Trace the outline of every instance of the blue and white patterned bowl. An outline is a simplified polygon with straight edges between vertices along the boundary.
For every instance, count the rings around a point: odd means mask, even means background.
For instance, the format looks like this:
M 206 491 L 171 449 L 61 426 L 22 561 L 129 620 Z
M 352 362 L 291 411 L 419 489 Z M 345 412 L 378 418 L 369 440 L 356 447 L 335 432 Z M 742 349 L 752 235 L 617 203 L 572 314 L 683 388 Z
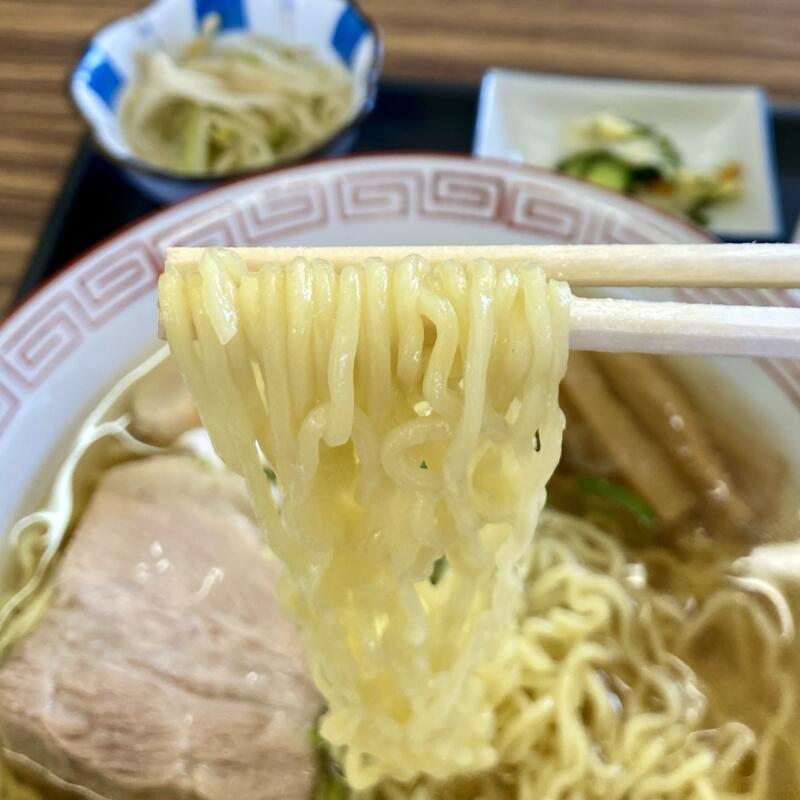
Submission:
M 353 105 L 349 122 L 306 157 L 343 153 L 353 141 L 356 127 L 374 106 L 381 60 L 381 45 L 377 28 L 354 3 L 343 0 L 157 0 L 137 14 L 119 19 L 101 30 L 94 36 L 71 76 L 70 88 L 74 102 L 89 125 L 97 146 L 111 160 L 121 165 L 134 183 L 159 202 L 169 202 L 185 197 L 219 182 L 217 178 L 188 178 L 145 163 L 134 155 L 125 140 L 119 124 L 118 105 L 126 85 L 135 77 L 137 53 L 161 48 L 175 53 L 199 33 L 202 20 L 210 13 L 219 14 L 221 36 L 252 32 L 274 38 L 292 45 L 312 47 L 323 60 L 339 60 L 349 69 L 354 81 Z M 251 172 L 265 172 L 270 168 L 259 168 Z

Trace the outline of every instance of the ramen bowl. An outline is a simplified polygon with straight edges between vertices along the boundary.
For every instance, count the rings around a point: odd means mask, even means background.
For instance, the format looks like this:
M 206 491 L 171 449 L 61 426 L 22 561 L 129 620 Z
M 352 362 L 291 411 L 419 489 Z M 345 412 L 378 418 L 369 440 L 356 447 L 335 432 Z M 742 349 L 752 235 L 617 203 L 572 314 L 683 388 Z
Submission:
M 286 168 L 228 184 L 155 214 L 111 238 L 79 258 L 10 315 L 0 330 L 0 535 L 8 531 L 12 521 L 47 498 L 54 472 L 83 416 L 116 379 L 158 348 L 156 284 L 166 247 L 176 245 L 362 245 L 576 243 L 699 243 L 712 241 L 706 233 L 678 219 L 621 196 L 533 167 L 452 156 L 391 155 L 354 157 Z M 717 358 L 704 360 L 695 377 L 710 404 L 722 400 L 718 385 L 723 379 L 752 410 L 762 431 L 800 474 L 800 365 L 791 361 Z M 636 297 L 698 301 L 771 304 L 800 302 L 799 294 L 746 291 L 660 289 L 637 290 Z

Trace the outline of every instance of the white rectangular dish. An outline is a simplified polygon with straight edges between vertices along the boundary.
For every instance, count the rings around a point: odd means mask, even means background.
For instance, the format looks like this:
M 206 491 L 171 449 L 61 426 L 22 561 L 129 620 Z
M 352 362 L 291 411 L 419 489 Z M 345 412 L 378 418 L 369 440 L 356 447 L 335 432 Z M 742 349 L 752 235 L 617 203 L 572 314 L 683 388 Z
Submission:
M 771 129 L 766 94 L 757 86 L 709 85 L 589 78 L 491 69 L 483 76 L 473 152 L 477 156 L 499 158 L 551 168 L 564 154 L 565 130 L 569 122 L 606 110 L 655 127 L 675 142 L 689 168 L 709 168 L 727 160 L 735 160 L 742 166 L 744 193 L 741 199 L 711 209 L 711 230 L 724 237 L 738 239 L 775 239 L 782 235 Z

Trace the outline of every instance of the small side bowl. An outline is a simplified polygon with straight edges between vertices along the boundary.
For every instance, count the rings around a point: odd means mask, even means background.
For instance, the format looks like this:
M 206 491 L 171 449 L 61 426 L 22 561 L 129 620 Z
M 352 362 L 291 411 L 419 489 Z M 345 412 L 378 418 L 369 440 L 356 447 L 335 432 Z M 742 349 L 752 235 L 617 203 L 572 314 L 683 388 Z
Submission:
M 163 203 L 176 201 L 224 181 L 285 166 L 289 161 L 222 176 L 190 177 L 149 164 L 138 158 L 127 144 L 119 123 L 119 102 L 128 83 L 136 77 L 136 53 L 160 49 L 175 53 L 199 33 L 201 22 L 209 13 L 220 17 L 220 35 L 250 33 L 264 35 L 294 45 L 312 47 L 323 60 L 340 60 L 352 75 L 354 84 L 353 105 L 349 121 L 316 148 L 291 161 L 345 153 L 351 145 L 359 125 L 374 107 L 382 58 L 381 41 L 377 28 L 355 3 L 344 0 L 157 0 L 138 13 L 116 20 L 95 34 L 71 75 L 70 88 L 72 99 L 89 127 L 97 148 L 111 161 L 121 167 L 131 181 L 156 201 Z

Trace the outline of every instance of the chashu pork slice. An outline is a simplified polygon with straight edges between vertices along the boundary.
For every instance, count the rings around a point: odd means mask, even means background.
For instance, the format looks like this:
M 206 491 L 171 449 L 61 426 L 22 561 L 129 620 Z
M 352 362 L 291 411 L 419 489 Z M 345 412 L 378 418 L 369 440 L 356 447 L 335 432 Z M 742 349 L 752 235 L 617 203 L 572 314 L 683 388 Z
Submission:
M 276 600 L 277 564 L 266 560 L 243 485 L 237 476 L 205 466 L 190 456 L 158 456 L 117 466 L 103 475 L 58 569 L 54 599 L 36 629 L 16 646 L 0 668 L 0 736 L 10 758 L 19 753 L 26 767 L 115 800 L 307 800 L 314 786 L 315 760 L 310 734 L 322 703 L 306 671 L 298 634 L 282 614 Z

